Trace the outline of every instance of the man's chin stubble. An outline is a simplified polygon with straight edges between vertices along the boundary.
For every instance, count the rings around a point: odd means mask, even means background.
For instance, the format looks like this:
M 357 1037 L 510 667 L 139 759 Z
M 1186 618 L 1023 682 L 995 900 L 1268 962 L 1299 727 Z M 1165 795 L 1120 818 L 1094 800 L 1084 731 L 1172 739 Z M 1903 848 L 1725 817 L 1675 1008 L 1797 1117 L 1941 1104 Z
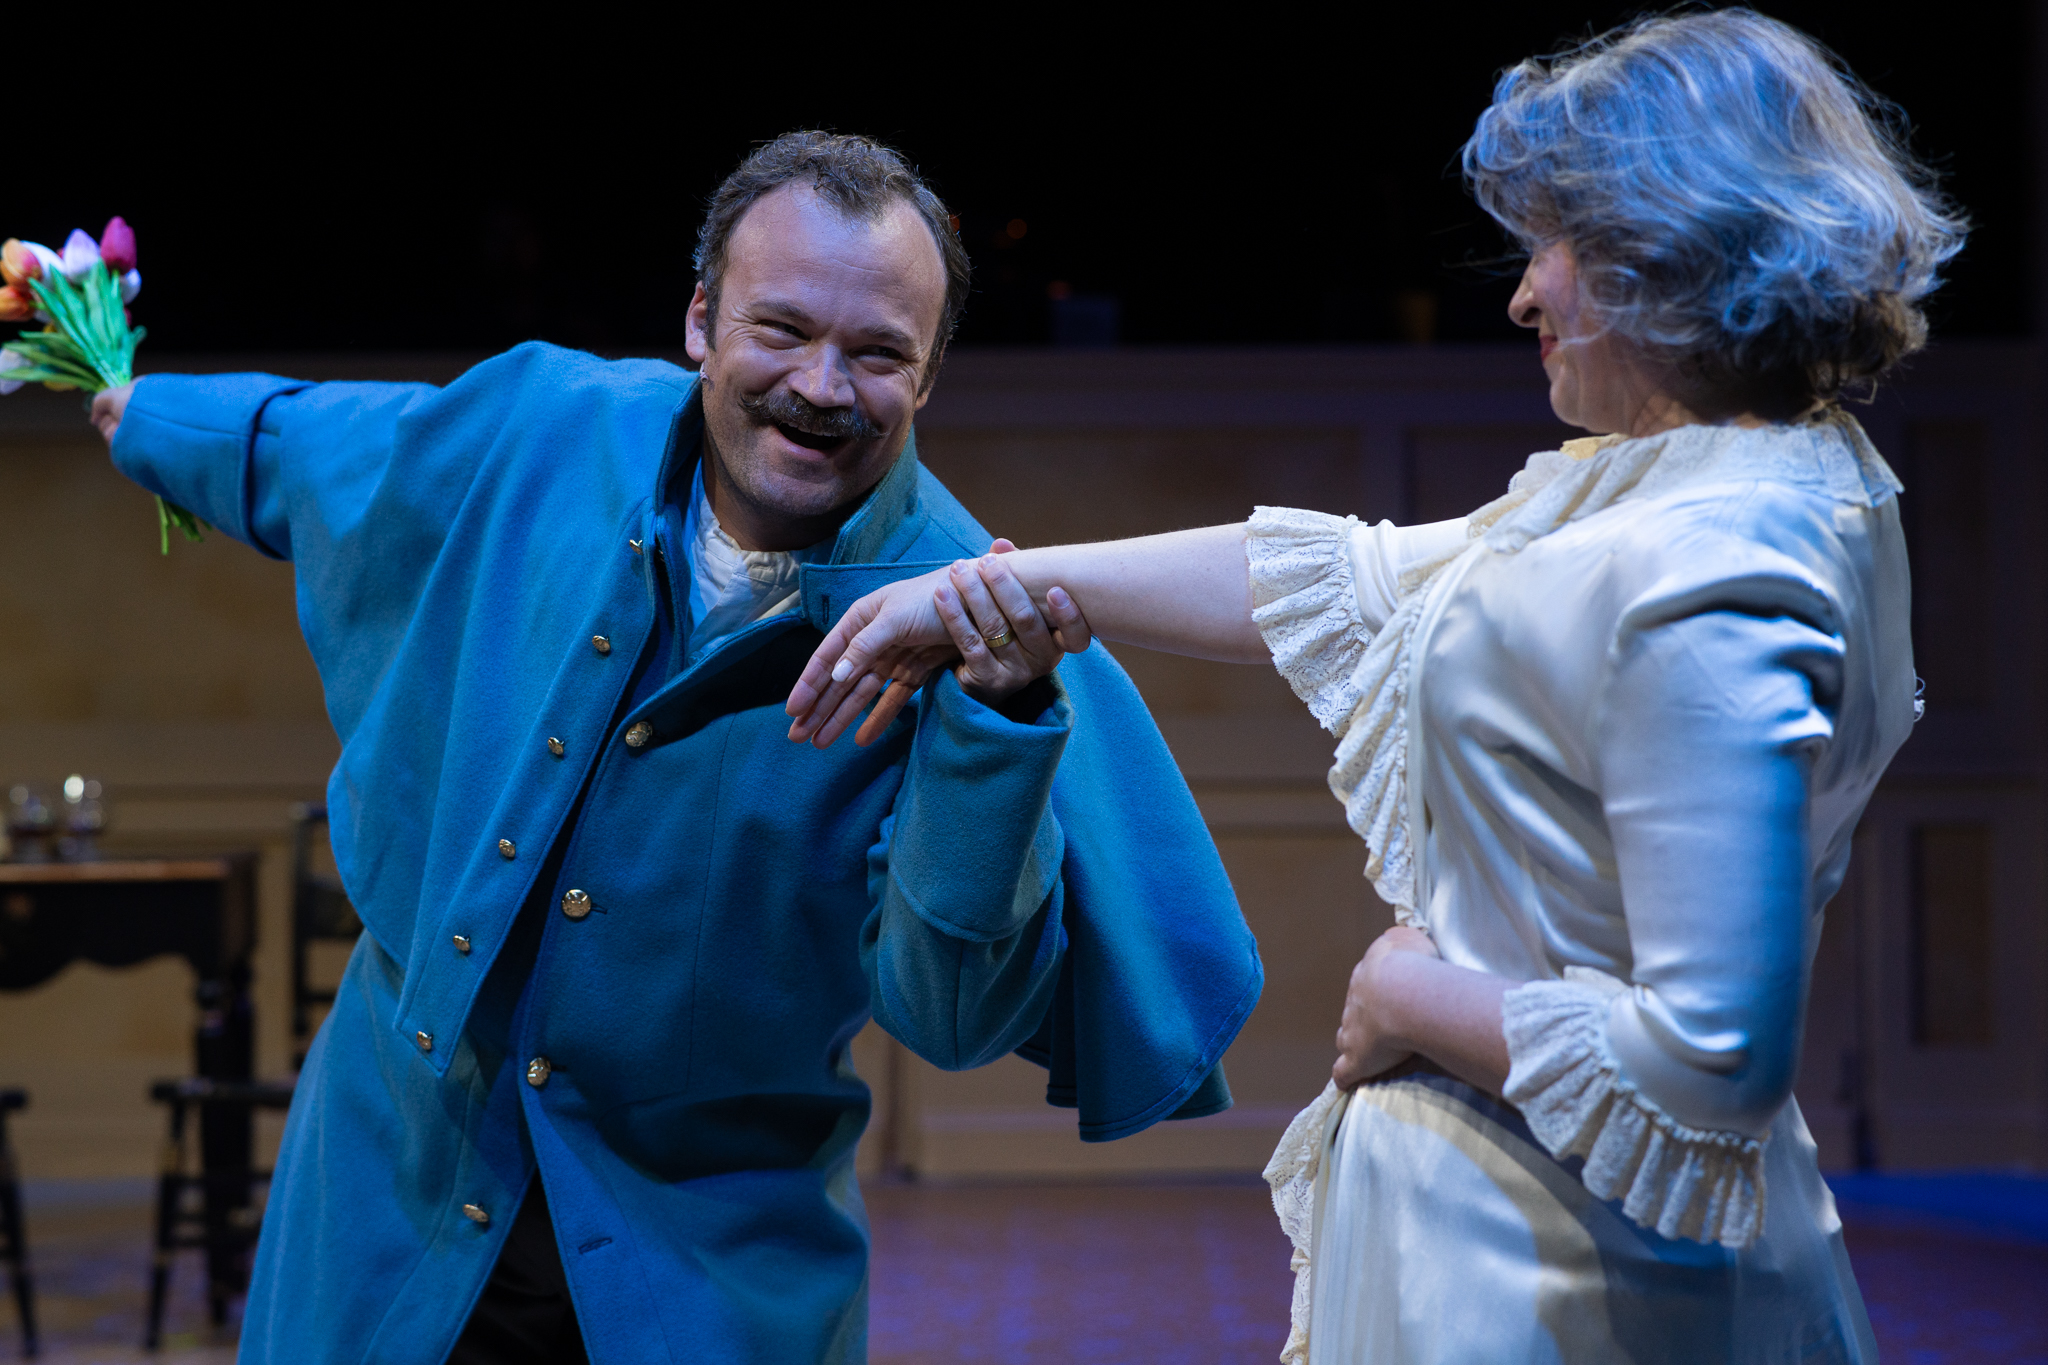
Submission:
M 858 503 L 870 489 L 848 494 L 839 471 L 831 464 L 784 466 L 770 455 L 750 467 L 743 475 L 728 462 L 722 462 L 727 486 L 759 520 L 782 519 L 806 522 L 828 519 Z

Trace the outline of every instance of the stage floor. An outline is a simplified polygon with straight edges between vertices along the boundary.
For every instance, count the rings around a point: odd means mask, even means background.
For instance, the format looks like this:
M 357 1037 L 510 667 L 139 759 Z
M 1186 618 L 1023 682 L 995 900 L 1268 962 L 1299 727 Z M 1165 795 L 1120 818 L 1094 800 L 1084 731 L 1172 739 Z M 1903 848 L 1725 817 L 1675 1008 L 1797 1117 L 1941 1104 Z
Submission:
M 959 1186 L 881 1185 L 868 1190 L 876 1246 L 871 1333 L 872 1365 L 1271 1365 L 1283 1340 L 1290 1287 L 1286 1247 L 1261 1184 L 1219 1183 Z M 2007 1365 L 2048 1360 L 2048 1240 L 2010 1227 L 1972 1225 L 1956 1214 L 1844 1201 L 1849 1246 L 1886 1361 L 1907 1365 Z M 189 1253 L 178 1264 L 165 1351 L 153 1358 L 138 1351 L 148 1256 L 146 1191 L 134 1182 L 72 1189 L 41 1181 L 30 1189 L 30 1228 L 49 1365 L 230 1363 L 233 1343 L 212 1339 L 206 1327 L 199 1260 Z M 17 1341 L 11 1308 L 0 1304 L 0 1362 L 13 1358 Z

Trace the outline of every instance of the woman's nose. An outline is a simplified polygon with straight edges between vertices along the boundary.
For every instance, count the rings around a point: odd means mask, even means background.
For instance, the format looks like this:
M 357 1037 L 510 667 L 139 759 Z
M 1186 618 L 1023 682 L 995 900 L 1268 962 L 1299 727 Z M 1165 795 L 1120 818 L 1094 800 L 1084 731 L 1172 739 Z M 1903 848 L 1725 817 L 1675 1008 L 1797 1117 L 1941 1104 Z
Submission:
M 1526 271 L 1508 304 L 1508 315 L 1515 325 L 1532 328 L 1539 326 L 1542 314 Z

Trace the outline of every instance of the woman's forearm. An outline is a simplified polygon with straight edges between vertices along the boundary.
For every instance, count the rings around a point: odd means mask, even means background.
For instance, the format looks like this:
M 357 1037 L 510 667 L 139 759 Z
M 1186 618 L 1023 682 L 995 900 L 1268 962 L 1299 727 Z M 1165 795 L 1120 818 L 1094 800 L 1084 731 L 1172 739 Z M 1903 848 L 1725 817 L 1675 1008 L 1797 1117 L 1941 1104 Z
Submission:
M 826 634 L 789 695 L 790 739 L 827 747 L 866 712 L 857 740 L 865 745 L 886 728 L 909 697 L 949 656 L 970 670 L 1006 636 L 997 636 L 999 613 L 1025 638 L 1023 645 L 1052 644 L 1047 627 L 1058 633 L 1056 649 L 1077 650 L 1093 635 L 1184 655 L 1245 663 L 1265 663 L 1270 656 L 1252 620 L 1244 525 L 1237 524 L 1129 540 L 990 554 L 979 561 L 959 561 L 922 576 L 888 584 L 853 603 Z
M 1251 597 L 1242 523 L 1123 540 L 1020 550 L 1001 557 L 1036 602 L 1043 603 L 1050 588 L 1061 587 L 1076 602 L 1093 633 L 1108 639 L 1179 654 L 1242 663 L 1267 663 L 1269 654 L 1251 616 Z
M 1390 1034 L 1456 1076 L 1497 1096 L 1503 1092 L 1510 1064 L 1502 1023 L 1503 998 L 1513 983 L 1504 978 L 1464 968 L 1416 953 L 1390 956 L 1381 980 L 1378 1004 Z

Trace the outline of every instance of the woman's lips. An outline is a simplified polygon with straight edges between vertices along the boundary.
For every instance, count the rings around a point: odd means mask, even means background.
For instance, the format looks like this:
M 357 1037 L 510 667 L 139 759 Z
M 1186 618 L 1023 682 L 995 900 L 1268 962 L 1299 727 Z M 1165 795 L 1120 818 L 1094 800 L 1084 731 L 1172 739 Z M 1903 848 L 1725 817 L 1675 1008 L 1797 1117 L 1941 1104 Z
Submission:
M 1541 336 L 1539 340 L 1540 350 L 1540 359 L 1547 360 L 1556 348 L 1558 340 L 1553 336 Z

